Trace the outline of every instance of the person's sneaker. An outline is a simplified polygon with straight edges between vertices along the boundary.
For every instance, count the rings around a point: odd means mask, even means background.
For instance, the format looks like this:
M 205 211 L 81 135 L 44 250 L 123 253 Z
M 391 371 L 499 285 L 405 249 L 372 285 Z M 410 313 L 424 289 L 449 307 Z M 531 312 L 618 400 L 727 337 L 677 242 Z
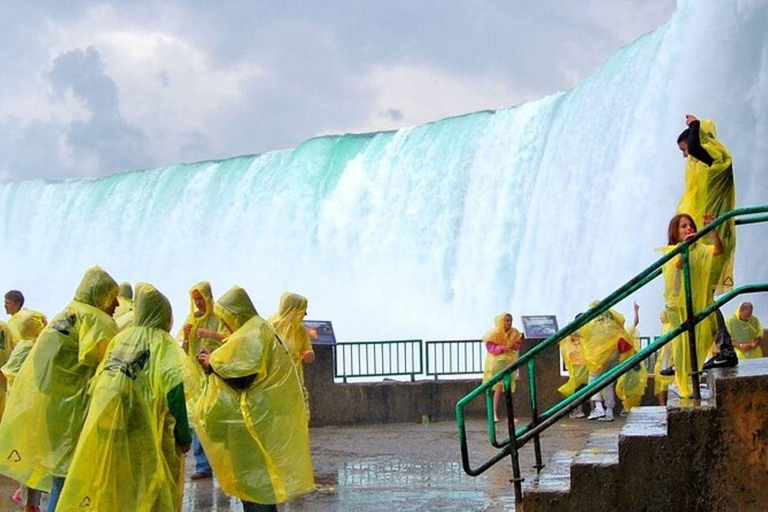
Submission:
M 597 404 L 600 406 L 596 407 L 595 407 L 587 418 L 589 420 L 596 420 L 605 416 L 606 413 L 601 404 Z
M 598 418 L 597 421 L 604 422 L 610 422 L 614 421 L 614 415 L 612 410 L 611 409 L 607 409 L 602 417 Z
M 195 472 L 195 473 L 191 475 L 190 479 L 193 480 L 200 480 L 210 478 L 212 477 L 212 473 L 208 472 Z
M 622 409 L 621 413 L 620 411 L 620 416 L 623 417 L 627 417 L 629 413 L 629 411 L 625 409 Z
M 665 376 L 674 376 L 675 374 L 675 368 L 676 367 L 672 366 L 671 367 L 665 368 L 659 371 L 660 375 Z
M 583 418 L 586 416 L 584 412 L 579 409 L 575 409 L 577 410 L 572 411 L 569 416 L 572 419 L 578 419 Z
M 717 354 L 704 364 L 703 369 L 708 370 L 716 368 L 725 368 L 734 367 L 738 365 L 738 358 L 735 354 L 731 354 L 725 355 L 721 352 Z

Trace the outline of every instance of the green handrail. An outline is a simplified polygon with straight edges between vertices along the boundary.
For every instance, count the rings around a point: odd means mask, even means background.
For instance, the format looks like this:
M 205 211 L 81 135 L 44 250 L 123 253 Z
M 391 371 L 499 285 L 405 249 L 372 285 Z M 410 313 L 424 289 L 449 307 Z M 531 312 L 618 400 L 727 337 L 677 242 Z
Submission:
M 724 295 L 697 314 L 693 311 L 690 288 L 689 250 L 692 245 L 726 222 L 737 217 L 749 217 L 735 219 L 735 225 L 744 225 L 768 222 L 768 205 L 736 209 L 724 214 L 700 231 L 691 239 L 679 245 L 582 315 L 520 357 L 513 363 L 459 400 L 456 406 L 456 414 L 463 470 L 471 476 L 478 476 L 507 456 L 511 456 L 514 476 L 515 494 L 518 501 L 522 498 L 522 479 L 520 475 L 518 450 L 533 438 L 535 446 L 536 468 L 540 472 L 542 465 L 539 435 L 597 392 L 608 386 L 629 370 L 649 357 L 657 350 L 687 330 L 691 346 L 695 347 L 695 326 L 716 310 L 737 296 L 745 293 L 768 292 L 768 282 L 742 286 Z M 565 398 L 543 413 L 539 414 L 536 394 L 535 371 L 535 361 L 538 355 L 561 341 L 619 302 L 661 275 L 663 265 L 680 254 L 683 260 L 683 271 L 686 290 L 686 320 L 670 332 L 658 338 L 641 350 L 570 396 Z M 486 403 L 489 441 L 499 452 L 477 468 L 472 468 L 469 458 L 464 408 L 480 395 L 485 395 Z M 510 383 L 511 374 L 524 365 L 528 366 L 532 419 L 530 424 L 514 429 L 514 413 Z M 508 438 L 500 442 L 496 439 L 496 430 L 492 415 L 490 392 L 499 382 L 503 383 L 507 412 Z M 693 372 L 694 392 L 698 396 L 699 389 L 698 382 L 699 372 Z M 695 360 L 691 368 L 698 368 Z

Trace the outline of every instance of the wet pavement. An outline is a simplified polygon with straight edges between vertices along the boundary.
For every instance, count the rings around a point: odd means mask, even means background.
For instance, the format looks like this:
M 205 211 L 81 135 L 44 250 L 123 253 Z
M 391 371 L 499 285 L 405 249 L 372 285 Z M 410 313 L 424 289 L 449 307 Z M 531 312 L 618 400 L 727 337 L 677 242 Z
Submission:
M 401 512 L 422 510 L 437 511 L 493 511 L 514 510 L 514 497 L 509 459 L 503 460 L 479 477 L 470 477 L 462 471 L 455 422 L 441 422 L 425 424 L 398 424 L 350 427 L 323 427 L 310 430 L 317 488 L 316 492 L 280 506 L 280 511 L 372 511 L 391 509 Z M 611 424 L 567 419 L 542 435 L 542 452 L 545 463 L 556 450 L 578 450 L 583 447 L 590 432 L 600 429 L 619 429 L 624 423 L 619 419 Z M 187 480 L 184 497 L 184 511 L 241 511 L 240 501 L 226 497 L 213 479 L 191 482 L 188 476 L 194 472 L 194 461 L 190 453 L 187 459 Z M 479 465 L 496 452 L 487 445 L 485 421 L 474 420 L 467 423 L 468 436 L 475 466 Z M 9 500 L 15 486 L 7 479 L 0 477 L 0 512 L 20 510 Z M 521 466 L 524 477 L 529 480 L 535 474 L 532 442 L 521 450 Z M 506 437 L 503 432 L 499 432 L 500 439 Z

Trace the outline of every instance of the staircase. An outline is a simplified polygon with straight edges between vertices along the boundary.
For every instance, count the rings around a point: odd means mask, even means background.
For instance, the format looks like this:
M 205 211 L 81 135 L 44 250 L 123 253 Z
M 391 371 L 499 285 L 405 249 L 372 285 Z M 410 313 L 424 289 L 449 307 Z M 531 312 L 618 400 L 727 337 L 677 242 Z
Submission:
M 632 410 L 624 426 L 619 429 L 594 432 L 580 452 L 557 452 L 542 472 L 534 478 L 524 494 L 522 507 L 525 512 L 544 511 L 620 510 L 624 511 L 703 510 L 768 510 L 768 358 L 742 361 L 739 367 L 708 372 L 714 399 L 707 401 L 680 400 L 665 407 L 639 407 Z

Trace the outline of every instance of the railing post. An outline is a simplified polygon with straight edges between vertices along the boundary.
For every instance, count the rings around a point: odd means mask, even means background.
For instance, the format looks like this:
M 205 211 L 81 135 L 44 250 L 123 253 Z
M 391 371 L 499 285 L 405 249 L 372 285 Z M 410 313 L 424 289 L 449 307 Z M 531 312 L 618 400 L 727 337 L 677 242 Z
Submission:
M 693 371 L 691 375 L 693 388 L 693 399 L 701 400 L 699 385 L 700 384 L 696 341 L 695 326 L 692 320 L 695 314 L 693 309 L 692 290 L 690 266 L 690 256 L 689 247 L 685 246 L 681 254 L 683 263 L 684 282 L 686 298 L 686 319 L 688 331 L 691 367 Z
M 529 392 L 530 397 L 532 418 L 531 419 L 531 428 L 535 427 L 539 423 L 537 400 L 536 380 L 535 378 L 536 358 L 528 360 L 528 370 Z M 534 467 L 538 474 L 545 466 L 542 459 L 540 440 L 539 436 L 537 434 L 534 438 L 535 463 Z
M 524 480 L 521 476 L 519 461 L 519 454 L 517 444 L 514 416 L 514 408 L 511 390 L 511 376 L 508 372 L 502 380 L 507 410 L 507 420 L 508 432 L 510 441 L 509 446 L 511 460 L 513 472 L 513 479 L 510 481 L 514 484 L 515 500 L 516 505 L 522 503 L 522 483 Z

